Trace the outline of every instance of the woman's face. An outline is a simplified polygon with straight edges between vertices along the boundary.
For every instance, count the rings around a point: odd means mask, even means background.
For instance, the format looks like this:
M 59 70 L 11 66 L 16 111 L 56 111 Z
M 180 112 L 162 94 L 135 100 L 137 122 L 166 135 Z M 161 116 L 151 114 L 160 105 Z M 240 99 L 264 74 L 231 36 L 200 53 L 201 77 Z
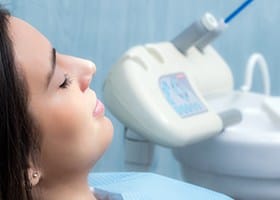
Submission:
M 97 98 L 95 92 L 89 88 L 90 81 L 96 70 L 95 65 L 90 61 L 57 53 L 53 49 L 49 41 L 35 29 L 25 22 L 15 17 L 10 17 L 10 31 L 14 46 L 16 61 L 19 70 L 23 73 L 28 85 L 29 95 L 29 110 L 32 116 L 38 124 L 42 139 L 40 160 L 39 162 L 43 175 L 47 176 L 52 175 L 58 176 L 64 173 L 89 169 L 99 158 L 105 150 L 111 140 L 113 130 L 111 122 L 104 115 L 104 108 Z

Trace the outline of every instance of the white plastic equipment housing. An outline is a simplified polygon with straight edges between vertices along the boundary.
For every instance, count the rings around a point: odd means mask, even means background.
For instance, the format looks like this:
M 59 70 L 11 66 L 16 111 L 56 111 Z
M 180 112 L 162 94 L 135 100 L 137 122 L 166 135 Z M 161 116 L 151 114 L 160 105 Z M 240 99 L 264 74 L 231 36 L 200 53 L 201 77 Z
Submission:
M 207 46 L 203 53 L 194 48 L 190 48 L 186 55 L 181 54 L 171 43 L 166 42 L 155 44 L 150 44 L 135 47 L 126 52 L 116 65 L 113 66 L 104 85 L 104 97 L 105 103 L 116 117 L 129 128 L 137 132 L 151 141 L 164 146 L 175 147 L 186 145 L 212 136 L 220 132 L 223 128 L 221 119 L 207 104 L 203 96 L 223 94 L 232 90 L 233 84 L 233 79 L 228 66 L 215 50 L 211 46 Z M 163 76 L 176 73 L 184 73 L 196 95 L 206 107 L 208 111 L 203 113 L 183 118 L 175 112 L 164 96 L 159 86 L 159 78 Z

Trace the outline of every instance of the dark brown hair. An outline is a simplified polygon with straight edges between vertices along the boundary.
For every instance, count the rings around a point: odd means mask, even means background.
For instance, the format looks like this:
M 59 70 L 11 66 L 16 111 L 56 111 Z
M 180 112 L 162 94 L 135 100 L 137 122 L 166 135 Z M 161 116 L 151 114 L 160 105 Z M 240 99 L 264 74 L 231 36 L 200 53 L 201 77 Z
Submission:
M 33 124 L 27 108 L 28 102 L 28 91 L 23 76 L 16 67 L 15 59 L 12 40 L 9 34 L 9 21 L 10 13 L 0 5 L 0 200 L 32 200 L 30 182 L 29 184 L 28 173 L 29 163 L 32 159 L 37 146 L 37 139 L 34 130 Z

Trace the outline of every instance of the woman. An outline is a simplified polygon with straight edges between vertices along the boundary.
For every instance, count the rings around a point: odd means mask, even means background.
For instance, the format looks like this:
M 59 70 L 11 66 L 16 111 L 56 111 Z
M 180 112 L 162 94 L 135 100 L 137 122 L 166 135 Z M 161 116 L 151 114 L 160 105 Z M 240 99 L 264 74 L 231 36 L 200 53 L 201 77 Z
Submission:
M 50 200 L 75 199 L 91 200 L 96 199 L 89 188 L 87 182 L 87 174 L 106 149 L 112 138 L 113 129 L 110 121 L 104 115 L 104 106 L 97 98 L 95 92 L 88 87 L 96 70 L 95 65 L 90 61 L 57 53 L 46 38 L 26 22 L 11 16 L 5 9 L 1 8 L 0 13 L 0 115 L 0 139 L 1 145 L 0 170 L 0 200 L 28 200 L 35 199 Z
M 113 130 L 111 122 L 104 115 L 104 106 L 96 97 L 95 93 L 89 87 L 91 79 L 95 72 L 95 65 L 90 61 L 60 54 L 54 49 L 46 38 L 31 26 L 20 19 L 10 16 L 6 10 L 0 7 L 0 154 L 0 200 L 88 200 L 103 199 L 120 200 L 175 199 L 179 200 L 188 199 L 207 199 L 224 200 L 229 198 L 211 191 L 187 184 L 179 181 L 148 173 L 91 174 L 88 181 L 96 187 L 93 193 L 89 187 L 87 177 L 90 170 L 103 153 L 111 141 Z

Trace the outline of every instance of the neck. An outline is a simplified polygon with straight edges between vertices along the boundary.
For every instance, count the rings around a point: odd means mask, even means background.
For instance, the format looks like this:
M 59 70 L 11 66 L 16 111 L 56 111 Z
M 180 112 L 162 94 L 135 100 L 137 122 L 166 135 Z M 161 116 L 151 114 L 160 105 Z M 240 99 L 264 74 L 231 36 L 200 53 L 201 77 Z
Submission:
M 45 180 L 43 179 L 40 184 L 36 187 L 35 187 L 33 191 L 34 195 L 32 196 L 36 197 L 36 193 L 39 198 L 34 199 L 51 200 L 59 200 L 63 199 L 72 200 L 96 200 L 96 199 L 93 194 L 88 185 L 87 180 L 87 174 L 84 175 L 74 176 L 57 177 L 55 180 Z

